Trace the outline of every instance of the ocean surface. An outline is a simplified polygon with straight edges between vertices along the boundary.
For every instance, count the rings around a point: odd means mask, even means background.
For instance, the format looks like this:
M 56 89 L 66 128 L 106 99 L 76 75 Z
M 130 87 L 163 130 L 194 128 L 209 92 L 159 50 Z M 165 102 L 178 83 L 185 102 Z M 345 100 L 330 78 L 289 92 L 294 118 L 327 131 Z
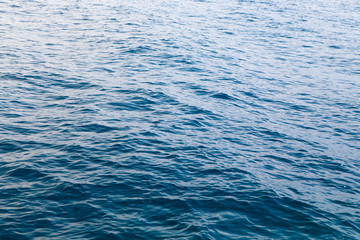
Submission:
M 162 0 L 0 0 L 0 240 L 91 239 L 115 240 L 160 239 L 221 240 L 236 239 L 360 239 L 360 2 L 355 0 Z

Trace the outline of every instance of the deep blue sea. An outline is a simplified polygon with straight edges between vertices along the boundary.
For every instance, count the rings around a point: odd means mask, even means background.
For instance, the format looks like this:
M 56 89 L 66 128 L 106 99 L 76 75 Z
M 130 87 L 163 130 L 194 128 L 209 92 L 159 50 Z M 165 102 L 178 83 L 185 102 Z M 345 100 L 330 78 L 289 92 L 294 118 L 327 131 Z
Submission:
M 85 239 L 110 240 L 144 240 L 313 239 L 360 239 L 360 1 L 355 0 L 49 0 L 0 0 L 0 239 L 70 240 Z

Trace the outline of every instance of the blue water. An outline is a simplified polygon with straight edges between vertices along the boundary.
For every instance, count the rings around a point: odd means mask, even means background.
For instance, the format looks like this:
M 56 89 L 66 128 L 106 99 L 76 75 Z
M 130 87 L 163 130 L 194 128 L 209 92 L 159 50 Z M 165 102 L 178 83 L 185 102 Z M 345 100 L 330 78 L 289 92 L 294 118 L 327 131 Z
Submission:
M 0 0 L 0 239 L 210 239 L 360 239 L 360 2 L 356 0 L 186 0 L 130 0 L 126 1 L 96 0 Z

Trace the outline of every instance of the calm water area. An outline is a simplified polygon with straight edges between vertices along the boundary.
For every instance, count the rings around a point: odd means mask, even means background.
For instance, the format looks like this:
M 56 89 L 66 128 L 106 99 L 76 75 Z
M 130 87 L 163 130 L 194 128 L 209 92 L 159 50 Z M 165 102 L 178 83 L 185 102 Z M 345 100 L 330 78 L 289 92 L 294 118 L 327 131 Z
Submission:
M 0 0 L 0 240 L 89 239 L 105 240 L 170 239 L 186 240 L 269 239 L 360 239 L 360 0 L 137 0 Z

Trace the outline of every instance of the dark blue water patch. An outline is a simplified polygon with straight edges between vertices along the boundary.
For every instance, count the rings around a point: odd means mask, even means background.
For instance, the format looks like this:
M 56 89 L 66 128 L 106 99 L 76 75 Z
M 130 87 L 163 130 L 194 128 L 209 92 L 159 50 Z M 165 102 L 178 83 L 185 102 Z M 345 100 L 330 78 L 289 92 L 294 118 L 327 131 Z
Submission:
M 46 174 L 45 174 L 40 171 L 27 167 L 21 166 L 23 167 L 18 167 L 17 169 L 13 169 L 6 172 L 5 175 L 8 177 L 13 178 L 17 178 L 17 179 L 21 178 L 25 178 L 26 180 L 33 181 L 40 180 L 46 177 Z
M 3 153 L 14 152 L 23 150 L 23 148 L 22 148 L 16 144 L 12 143 L 8 141 L 2 141 L 0 145 L 0 149 L 1 153 Z
M 3 153 L 14 152 L 19 152 L 24 151 L 29 149 L 38 148 L 48 148 L 51 144 L 44 142 L 29 141 L 17 140 L 3 140 L 0 145 L 0 149 L 4 150 L 3 151 Z
M 2 113 L 2 117 L 3 116 L 7 118 L 18 118 L 22 116 L 20 114 L 10 113 Z
M 180 71 L 191 72 L 203 72 L 204 70 L 200 68 L 196 67 L 183 67 L 179 69 Z
M 5 126 L 2 126 L 2 131 L 8 132 L 10 134 L 14 134 L 29 135 L 38 133 L 42 130 L 31 128 L 27 128 L 11 125 L 9 124 Z
M 62 87 L 60 88 L 71 89 L 87 89 L 95 87 L 98 87 L 95 85 L 93 85 L 87 82 L 82 82 L 78 80 L 75 79 L 71 81 L 57 81 L 51 85 L 58 86 Z
M 124 53 L 136 54 L 145 53 L 151 50 L 151 48 L 147 46 L 138 46 L 140 47 L 133 48 L 125 51 Z
M 74 128 L 74 131 L 92 132 L 99 133 L 105 133 L 107 132 L 116 130 L 117 128 L 110 127 L 105 125 L 97 124 L 88 124 L 86 125 L 78 126 Z
M 217 94 L 213 94 L 211 97 L 219 99 L 228 100 L 235 100 L 237 99 L 225 93 L 215 93 Z
M 337 49 L 341 49 L 341 47 L 339 46 L 334 45 L 330 45 L 329 48 Z
M 255 93 L 251 92 L 240 92 L 243 94 L 249 97 L 255 98 L 259 98 Z

